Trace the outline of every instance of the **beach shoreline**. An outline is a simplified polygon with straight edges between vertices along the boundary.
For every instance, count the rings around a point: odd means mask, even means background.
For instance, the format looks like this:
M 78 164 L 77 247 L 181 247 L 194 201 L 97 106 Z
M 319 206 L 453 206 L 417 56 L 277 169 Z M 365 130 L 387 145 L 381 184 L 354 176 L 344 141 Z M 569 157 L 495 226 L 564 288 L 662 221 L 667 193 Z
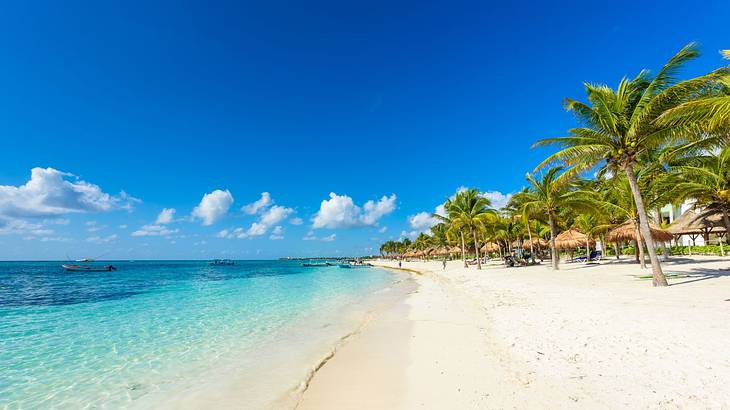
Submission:
M 651 273 L 626 260 L 605 260 L 599 265 L 565 264 L 555 273 L 545 265 L 507 269 L 497 262 L 491 262 L 482 270 L 463 268 L 461 261 L 450 261 L 446 270 L 441 270 L 441 262 L 403 262 L 403 268 L 420 272 L 411 276 L 419 286 L 400 303 L 382 313 L 355 337 L 347 341 L 314 375 L 297 409 L 390 408 L 726 408 L 730 407 L 730 356 L 723 341 L 730 340 L 730 330 L 725 325 L 730 319 L 730 276 L 720 269 L 730 267 L 730 259 L 709 257 L 674 258 L 664 266 L 670 277 L 670 288 L 656 289 L 643 277 Z M 397 268 L 397 261 L 376 261 L 383 267 Z

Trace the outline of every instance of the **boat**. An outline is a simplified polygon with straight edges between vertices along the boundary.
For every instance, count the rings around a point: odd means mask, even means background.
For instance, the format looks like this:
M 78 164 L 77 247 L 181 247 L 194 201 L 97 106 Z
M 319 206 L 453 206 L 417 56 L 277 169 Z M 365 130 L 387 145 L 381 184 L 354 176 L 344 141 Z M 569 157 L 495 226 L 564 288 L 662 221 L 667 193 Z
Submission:
M 227 259 L 215 259 L 209 263 L 209 265 L 214 266 L 230 266 L 235 265 L 235 262 L 231 260 Z
M 117 270 L 114 266 L 110 265 L 98 266 L 90 265 L 86 265 L 62 264 L 62 268 L 66 271 L 81 272 L 104 272 Z
M 351 263 L 345 263 L 337 265 L 341 268 L 363 268 L 370 267 L 374 266 L 368 263 L 355 262 Z
M 325 267 L 332 266 L 331 264 L 327 263 L 302 263 L 301 266 L 306 267 Z

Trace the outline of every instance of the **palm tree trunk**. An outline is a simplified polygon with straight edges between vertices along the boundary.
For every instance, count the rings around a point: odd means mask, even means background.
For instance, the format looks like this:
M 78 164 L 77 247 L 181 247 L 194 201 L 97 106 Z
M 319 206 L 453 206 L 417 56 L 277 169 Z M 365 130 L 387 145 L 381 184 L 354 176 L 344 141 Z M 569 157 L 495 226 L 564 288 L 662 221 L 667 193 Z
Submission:
M 635 231 L 636 239 L 635 243 L 637 247 L 636 251 L 638 256 L 638 261 L 640 264 L 641 269 L 646 269 L 644 250 L 643 242 L 641 238 L 639 225 L 635 223 Z
M 663 261 L 668 261 L 669 259 L 670 254 L 670 250 L 667 245 L 666 242 L 662 242 L 663 256 Z M 661 212 L 661 208 L 659 206 L 656 211 L 657 213 L 657 226 L 661 228 L 662 222 Z
M 641 232 L 644 236 L 652 267 L 653 286 L 669 286 L 662 269 L 655 250 L 648 223 L 646 212 L 643 201 L 632 165 L 629 164 L 624 167 L 632 192 L 639 216 Z
M 590 261 L 591 250 L 590 249 L 590 241 L 593 239 L 589 236 L 587 236 L 586 243 L 586 262 Z
M 462 254 L 463 263 L 465 268 L 468 268 L 468 264 L 466 262 L 465 243 L 464 237 L 463 230 L 460 229 L 461 240 Z
M 614 242 L 614 246 L 617 260 L 621 258 L 620 257 L 619 254 L 620 250 L 618 242 Z
M 557 251 L 556 247 L 555 238 L 557 234 L 557 228 L 552 214 L 549 211 L 548 214 L 551 237 L 550 242 L 552 261 L 551 259 L 552 269 L 555 270 L 559 270 L 558 257 L 559 257 Z
M 477 267 L 480 271 L 482 267 L 481 265 L 479 251 L 478 242 L 474 228 L 472 227 L 471 231 L 474 239 L 475 251 L 477 262 Z
M 728 244 L 730 244 L 730 215 L 727 208 L 723 206 L 722 208 L 722 212 L 723 220 L 726 230 L 725 238 Z
M 530 243 L 531 259 L 531 263 L 534 263 L 535 258 L 534 255 L 535 254 L 534 247 L 534 242 L 531 234 L 531 230 L 529 222 L 529 218 L 527 221 L 527 227 L 528 235 Z

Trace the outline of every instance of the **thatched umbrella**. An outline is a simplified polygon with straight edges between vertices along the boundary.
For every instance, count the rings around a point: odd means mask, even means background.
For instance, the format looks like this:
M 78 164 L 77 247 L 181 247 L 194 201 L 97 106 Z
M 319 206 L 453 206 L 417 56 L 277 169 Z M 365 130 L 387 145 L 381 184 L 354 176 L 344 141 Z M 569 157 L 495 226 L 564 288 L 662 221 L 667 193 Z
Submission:
M 637 227 L 634 220 L 630 219 L 610 231 L 606 236 L 606 242 L 612 242 L 637 241 Z M 660 228 L 650 223 L 650 231 L 652 239 L 659 242 L 667 242 L 672 240 L 673 236 L 669 231 Z M 643 235 L 641 235 L 641 240 L 644 240 Z
M 724 232 L 727 230 L 722 221 L 722 215 L 719 213 L 698 213 L 693 210 L 688 210 L 674 221 L 667 231 L 674 235 L 693 235 L 709 235 L 709 233 Z
M 693 210 L 688 210 L 674 221 L 667 231 L 674 235 L 677 239 L 683 235 L 689 235 L 693 244 L 698 236 L 702 235 L 706 243 L 709 243 L 709 236 L 711 233 L 727 235 L 727 229 L 723 222 L 722 214 L 713 210 L 710 210 L 700 213 Z M 724 250 L 718 234 L 718 241 L 720 245 L 721 254 L 724 255 Z M 690 245 L 689 250 L 690 255 L 693 253 Z
M 493 242 L 486 242 L 480 249 L 481 252 L 498 252 L 500 249 L 499 245 Z
M 565 231 L 556 236 L 555 240 L 556 248 L 561 249 L 574 249 L 580 247 L 586 246 L 588 241 L 588 246 L 594 246 L 596 242 L 592 239 L 588 240 L 588 236 L 574 228 L 572 228 L 567 231 Z
M 531 245 L 538 248 L 545 248 L 549 246 L 549 242 L 542 238 L 538 238 L 540 239 L 530 240 L 529 239 L 524 242 L 522 246 L 524 250 L 530 249 Z
M 462 250 L 461 248 L 457 246 L 453 246 L 449 251 L 449 253 L 456 254 L 456 253 L 460 253 Z

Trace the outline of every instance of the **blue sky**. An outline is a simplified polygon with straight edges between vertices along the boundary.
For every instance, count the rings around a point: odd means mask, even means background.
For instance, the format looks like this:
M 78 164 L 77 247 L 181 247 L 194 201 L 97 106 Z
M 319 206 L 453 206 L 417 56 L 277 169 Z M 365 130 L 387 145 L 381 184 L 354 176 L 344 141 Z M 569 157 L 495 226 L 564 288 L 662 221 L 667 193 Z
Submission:
M 582 98 L 582 81 L 616 84 L 623 75 L 634 75 L 642 68 L 656 69 L 687 41 L 700 41 L 704 54 L 684 71 L 686 76 L 704 73 L 723 64 L 717 50 L 730 47 L 730 2 L 703 1 L 701 15 L 696 4 L 678 1 L 646 2 L 558 2 L 509 4 L 482 2 L 219 2 L 71 2 L 6 2 L 0 15 L 0 139 L 0 259 L 59 259 L 98 256 L 110 258 L 259 258 L 370 253 L 381 242 L 418 229 L 429 221 L 408 217 L 431 211 L 460 186 L 474 186 L 500 197 L 521 188 L 526 173 L 546 154 L 529 146 L 538 138 L 563 134 L 575 121 L 560 105 L 564 97 Z M 241 208 L 256 201 L 262 205 L 252 214 Z

